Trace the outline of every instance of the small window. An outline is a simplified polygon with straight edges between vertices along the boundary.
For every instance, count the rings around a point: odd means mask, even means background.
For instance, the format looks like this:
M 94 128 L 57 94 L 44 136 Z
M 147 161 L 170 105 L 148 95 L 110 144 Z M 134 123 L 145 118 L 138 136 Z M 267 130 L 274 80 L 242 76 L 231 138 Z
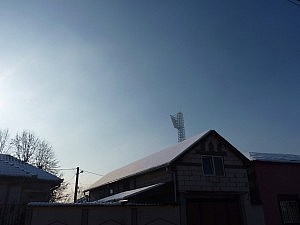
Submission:
M 209 152 L 210 151 L 214 151 L 214 145 L 211 141 L 208 145 Z
M 211 175 L 224 176 L 224 172 L 223 157 L 215 156 L 203 156 L 202 159 L 202 163 L 203 171 L 204 175 Z
M 224 171 L 223 158 L 221 157 L 213 157 L 214 162 L 215 174 L 219 176 L 223 176 L 224 175 Z
M 279 205 L 282 218 L 283 224 L 299 224 L 300 222 L 300 218 L 299 209 L 298 200 L 294 198 L 294 199 L 290 197 L 289 198 L 285 197 L 285 198 L 280 197 L 279 200 Z
M 212 158 L 211 156 L 203 156 L 202 159 L 203 171 L 205 175 L 213 175 L 214 173 L 213 163 Z

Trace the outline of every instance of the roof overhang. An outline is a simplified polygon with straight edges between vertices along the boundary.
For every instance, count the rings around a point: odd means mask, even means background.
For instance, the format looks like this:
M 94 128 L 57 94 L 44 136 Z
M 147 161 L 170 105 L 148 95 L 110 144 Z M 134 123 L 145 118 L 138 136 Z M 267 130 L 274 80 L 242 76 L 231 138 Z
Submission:
M 157 184 L 156 184 L 140 188 L 127 191 L 119 193 L 109 196 L 105 198 L 103 198 L 94 202 L 95 203 L 99 203 L 116 202 L 120 202 L 128 200 L 128 198 L 138 195 L 142 193 L 159 187 L 165 184 L 163 183 L 159 183 Z

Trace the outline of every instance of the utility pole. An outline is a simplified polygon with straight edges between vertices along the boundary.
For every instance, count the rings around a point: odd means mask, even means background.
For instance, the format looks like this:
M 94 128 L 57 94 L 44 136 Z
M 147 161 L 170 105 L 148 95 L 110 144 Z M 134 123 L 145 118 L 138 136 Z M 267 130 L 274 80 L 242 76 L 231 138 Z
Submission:
M 75 184 L 74 199 L 74 203 L 76 203 L 77 199 L 78 186 L 79 172 L 79 167 L 77 167 L 76 170 L 76 180 Z

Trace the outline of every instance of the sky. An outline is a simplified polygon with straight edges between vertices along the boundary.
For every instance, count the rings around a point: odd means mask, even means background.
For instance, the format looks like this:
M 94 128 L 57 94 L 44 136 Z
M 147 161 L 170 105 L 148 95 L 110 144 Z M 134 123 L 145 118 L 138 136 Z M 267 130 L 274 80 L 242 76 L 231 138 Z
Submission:
M 240 151 L 244 153 L 253 151 L 264 152 L 300 154 L 300 103 L 300 6 L 287 0 L 219 1 L 199 0 L 195 1 L 157 0 L 142 1 L 104 0 L 97 1 L 61 0 L 0 1 L 0 129 L 9 129 L 11 136 L 23 130 L 29 130 L 51 143 L 62 168 L 69 169 L 79 167 L 83 170 L 99 174 L 103 174 L 177 143 L 177 130 L 173 128 L 169 115 L 183 111 L 187 138 L 207 130 L 214 129 Z M 80 186 L 87 187 L 101 177 L 85 172 L 80 175 Z M 75 170 L 64 170 L 66 181 L 73 182 Z

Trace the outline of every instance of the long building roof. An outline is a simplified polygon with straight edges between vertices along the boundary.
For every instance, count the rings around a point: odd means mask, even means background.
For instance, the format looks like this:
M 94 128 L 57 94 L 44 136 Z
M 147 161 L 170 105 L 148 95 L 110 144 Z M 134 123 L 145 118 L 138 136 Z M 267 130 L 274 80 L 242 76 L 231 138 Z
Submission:
M 249 153 L 250 157 L 250 160 L 257 161 L 272 162 L 291 163 L 300 163 L 300 155 L 286 154 L 279 153 L 281 154 L 275 153 L 265 153 L 251 152 Z
M 209 133 L 215 130 L 210 130 L 202 133 L 193 137 L 183 141 L 173 146 L 164 149 L 160 151 L 141 159 L 134 162 L 125 166 L 115 170 L 107 174 L 101 178 L 96 182 L 90 186 L 87 190 L 90 190 L 106 184 L 114 182 L 121 179 L 141 173 L 167 165 L 176 159 L 187 150 L 194 144 Z
M 10 155 L 4 154 L 0 154 L 0 176 L 18 177 L 22 177 L 35 178 L 41 180 L 51 181 L 55 182 L 60 183 L 62 180 L 56 176 L 45 171 L 41 169 L 31 165 L 27 163 L 25 163 L 18 159 Z

